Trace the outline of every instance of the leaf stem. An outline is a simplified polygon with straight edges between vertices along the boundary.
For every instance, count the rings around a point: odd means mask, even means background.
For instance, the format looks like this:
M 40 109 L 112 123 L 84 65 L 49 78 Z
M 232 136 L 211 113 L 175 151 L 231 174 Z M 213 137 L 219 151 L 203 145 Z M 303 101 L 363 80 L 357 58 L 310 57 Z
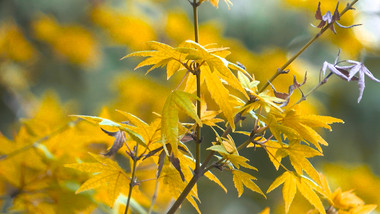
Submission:
M 195 42 L 199 43 L 199 35 L 198 18 L 198 7 L 200 4 L 196 1 L 198 0 L 193 0 L 193 2 L 191 4 L 193 8 L 194 22 L 194 28 Z
M 201 128 L 198 124 L 196 127 L 196 160 L 195 171 L 196 171 L 200 168 L 201 156 Z M 200 101 L 201 93 L 201 86 L 200 71 L 198 63 L 195 70 L 199 70 L 196 72 L 196 76 L 197 96 L 199 98 L 196 102 L 197 104 L 197 114 L 199 119 L 201 119 L 201 99 Z M 198 16 L 198 6 L 201 4 L 197 3 L 197 0 L 193 0 L 192 5 L 193 9 L 194 23 L 194 30 L 195 42 L 199 43 L 199 37 Z
M 158 192 L 159 181 L 157 178 L 155 184 L 155 189 L 152 197 L 152 201 L 149 209 L 148 214 L 151 214 L 153 210 L 154 205 L 156 201 Z
M 133 188 L 136 184 L 136 175 L 135 177 L 137 163 L 138 159 L 138 144 L 136 141 L 136 145 L 133 152 L 131 154 L 131 159 L 133 160 L 132 173 L 131 180 L 129 186 L 130 186 L 128 194 L 127 202 L 126 203 L 126 207 L 124 213 L 125 214 L 129 213 L 128 212 L 130 201 L 132 193 Z
M 303 101 L 305 101 L 308 96 L 314 92 L 320 87 L 326 83 L 329 77 L 331 77 L 333 73 L 331 71 L 324 79 L 317 84 L 314 88 L 310 90 L 307 94 L 303 95 L 302 96 L 296 103 L 295 102 L 291 108 L 300 103 Z
M 285 70 L 294 60 L 298 58 L 299 55 L 303 53 L 306 49 L 320 37 L 326 30 L 330 28 L 330 26 L 334 24 L 336 22 L 331 22 L 331 23 L 322 28 L 319 32 L 304 45 L 297 53 L 281 66 L 273 76 L 259 89 L 259 93 L 263 92 L 269 85 L 271 83 L 277 78 L 280 74 L 287 73 Z M 343 16 L 347 11 L 351 9 L 354 4 L 358 2 L 358 0 L 354 0 L 344 8 L 340 14 L 340 16 Z

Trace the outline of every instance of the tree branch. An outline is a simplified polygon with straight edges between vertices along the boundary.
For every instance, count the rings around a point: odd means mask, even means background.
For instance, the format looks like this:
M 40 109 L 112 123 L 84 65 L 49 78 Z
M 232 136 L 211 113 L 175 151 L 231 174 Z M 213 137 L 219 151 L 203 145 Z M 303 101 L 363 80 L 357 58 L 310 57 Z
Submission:
M 281 74 L 285 72 L 284 71 L 294 60 L 298 58 L 299 54 L 300 55 L 313 43 L 328 29 L 331 28 L 329 27 L 335 23 L 336 22 L 331 22 L 331 23 L 322 28 L 320 32 L 319 32 L 302 47 L 297 53 L 281 66 L 273 76 L 259 89 L 259 93 L 263 92 L 269 85 L 271 83 Z M 344 8 L 340 14 L 340 16 L 344 15 L 348 10 L 352 9 L 352 7 L 356 2 L 357 4 L 358 0 L 355 0 L 349 4 Z

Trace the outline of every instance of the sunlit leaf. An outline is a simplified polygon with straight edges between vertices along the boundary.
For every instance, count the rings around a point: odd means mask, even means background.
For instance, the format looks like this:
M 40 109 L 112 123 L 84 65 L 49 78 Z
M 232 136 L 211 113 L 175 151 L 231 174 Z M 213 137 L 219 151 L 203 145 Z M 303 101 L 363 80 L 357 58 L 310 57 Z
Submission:
M 200 125 L 202 124 L 196 113 L 195 108 L 191 100 L 192 99 L 196 99 L 196 96 L 185 92 L 179 91 L 173 91 L 169 96 L 166 101 L 163 109 L 162 118 L 162 134 L 163 144 L 166 148 L 166 143 L 170 143 L 173 154 L 177 157 L 178 149 L 178 144 L 179 140 L 178 131 L 179 120 L 178 116 L 179 110 L 185 113 L 193 119 Z
M 123 169 L 119 167 L 117 163 L 113 161 L 108 158 L 104 158 L 90 153 L 91 155 L 96 161 L 95 163 L 85 163 L 67 164 L 64 166 L 86 172 L 95 173 L 88 180 L 84 182 L 76 192 L 79 193 L 87 190 L 101 188 L 106 189 L 107 196 L 109 200 L 109 205 L 112 206 L 114 202 L 118 195 L 128 189 L 131 179 L 129 175 L 125 173 Z
M 238 170 L 232 170 L 234 185 L 238 192 L 238 197 L 239 197 L 243 194 L 244 190 L 243 186 L 244 186 L 255 192 L 257 192 L 264 196 L 266 198 L 265 194 L 261 191 L 261 189 L 251 180 L 256 180 L 256 178 L 249 174 Z

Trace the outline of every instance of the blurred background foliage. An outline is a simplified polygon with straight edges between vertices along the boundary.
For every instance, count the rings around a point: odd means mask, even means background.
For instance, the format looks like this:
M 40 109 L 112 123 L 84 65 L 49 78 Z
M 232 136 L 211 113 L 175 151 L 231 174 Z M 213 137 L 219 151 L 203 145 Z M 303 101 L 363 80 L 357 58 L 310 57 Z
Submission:
M 160 113 L 167 94 L 178 84 L 183 76 L 177 74 L 168 81 L 162 73 L 155 71 L 144 77 L 144 68 L 133 72 L 133 68 L 138 63 L 137 59 L 119 60 L 128 53 L 146 48 L 145 42 L 155 40 L 175 46 L 188 39 L 193 39 L 191 8 L 186 0 L 39 0 L 0 0 L 0 132 L 12 140 L 21 125 L 28 122 L 27 118 L 43 118 L 40 127 L 34 127 L 34 132 L 48 133 L 65 123 L 69 114 L 82 114 L 97 115 L 102 112 L 116 119 L 121 119 L 114 109 L 130 112 L 149 122 L 154 118 L 153 112 Z M 228 58 L 232 62 L 240 61 L 260 82 L 265 82 L 285 61 L 317 32 L 310 24 L 318 24 L 314 17 L 317 1 L 312 0 L 233 0 L 234 5 L 230 10 L 222 3 L 217 10 L 207 3 L 200 7 L 200 44 L 214 43 L 230 48 L 232 53 Z M 334 77 L 303 104 L 305 112 L 315 112 L 340 118 L 345 121 L 345 125 L 335 125 L 333 132 L 325 135 L 330 145 L 324 149 L 325 157 L 315 159 L 318 168 L 326 174 L 333 187 L 341 186 L 345 190 L 352 189 L 368 203 L 380 204 L 380 123 L 380 111 L 379 86 L 368 80 L 362 103 L 357 103 L 358 90 L 355 83 L 348 83 Z M 337 35 L 328 32 L 290 66 L 290 75 L 283 75 L 274 82 L 277 91 L 286 92 L 295 74 L 300 81 L 308 71 L 307 87 L 311 88 L 316 85 L 323 61 L 333 62 L 340 47 L 342 59 L 362 60 L 376 77 L 380 78 L 380 0 L 360 0 L 355 10 L 342 17 L 341 24 L 348 25 L 359 23 L 364 25 L 350 29 L 337 28 Z M 200 185 L 201 210 L 205 213 L 256 213 L 268 206 L 277 213 L 284 212 L 279 190 L 270 194 L 268 201 L 255 194 L 246 192 L 240 199 L 229 187 L 230 194 L 226 195 L 205 180 Z M 244 153 L 259 170 L 258 182 L 265 190 L 277 174 L 264 152 Z M 290 213 L 302 213 L 310 207 L 301 198 L 292 205 Z M 336 0 L 321 0 L 322 13 L 335 10 Z M 111 145 L 112 141 L 94 128 L 93 139 L 106 141 Z M 54 148 L 64 156 L 65 144 L 57 140 Z M 231 178 L 215 171 L 227 186 L 232 187 Z M 195 212 L 186 202 L 182 213 Z M 41 103 L 53 102 L 47 109 L 41 109 Z M 87 153 L 86 148 L 72 148 L 82 152 L 84 157 Z M 73 197 L 73 192 L 68 191 L 65 199 Z M 343 8 L 347 2 L 342 0 L 339 9 Z M 57 115 L 57 111 L 62 111 L 60 117 L 47 115 Z M 80 210 L 92 210 L 90 206 Z

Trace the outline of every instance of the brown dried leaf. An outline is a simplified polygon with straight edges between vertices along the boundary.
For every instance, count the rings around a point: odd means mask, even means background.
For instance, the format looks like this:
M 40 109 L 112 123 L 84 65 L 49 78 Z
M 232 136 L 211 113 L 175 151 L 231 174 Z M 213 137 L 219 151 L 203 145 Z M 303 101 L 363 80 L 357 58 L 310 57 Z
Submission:
M 119 130 L 115 132 L 111 132 L 106 130 L 102 128 L 101 129 L 102 131 L 106 133 L 106 134 L 115 138 L 114 142 L 112 146 L 104 155 L 107 156 L 111 156 L 117 152 L 122 146 L 125 141 L 126 141 L 124 133 L 124 131 L 121 131 Z

